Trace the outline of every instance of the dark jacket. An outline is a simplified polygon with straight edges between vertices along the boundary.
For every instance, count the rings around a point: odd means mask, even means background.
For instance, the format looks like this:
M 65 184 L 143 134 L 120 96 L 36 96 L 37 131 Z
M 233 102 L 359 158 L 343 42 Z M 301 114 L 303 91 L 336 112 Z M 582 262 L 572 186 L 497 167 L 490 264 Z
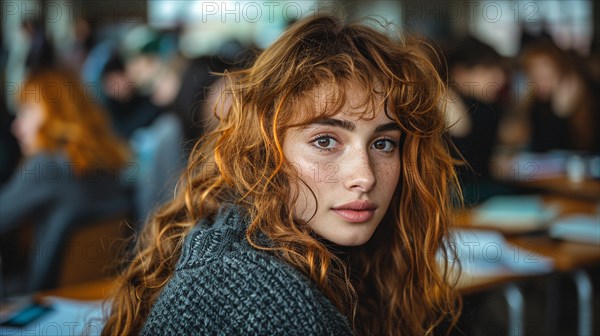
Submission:
M 90 165 L 82 177 L 75 174 L 75 165 L 60 154 L 41 153 L 30 157 L 18 167 L 10 179 L 0 190 L 0 235 L 18 227 L 26 221 L 32 223 L 34 231 L 33 245 L 29 251 L 30 269 L 28 290 L 32 291 L 50 288 L 55 285 L 58 264 L 66 238 L 79 225 L 95 221 L 123 217 L 131 211 L 131 190 L 133 185 L 127 182 L 121 172 L 110 172 L 99 170 L 98 166 Z

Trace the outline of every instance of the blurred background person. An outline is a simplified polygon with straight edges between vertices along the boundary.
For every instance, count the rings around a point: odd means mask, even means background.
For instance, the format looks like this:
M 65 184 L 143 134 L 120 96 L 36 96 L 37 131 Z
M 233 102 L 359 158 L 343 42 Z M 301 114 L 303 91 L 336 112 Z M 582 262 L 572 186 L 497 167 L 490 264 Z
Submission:
M 150 98 L 141 94 L 138 89 L 136 83 L 131 79 L 126 70 L 124 62 L 118 52 L 113 52 L 107 62 L 103 67 L 101 79 L 102 91 L 104 95 L 103 103 L 110 115 L 111 120 L 115 129 L 119 135 L 128 140 L 135 130 L 141 127 L 149 126 L 157 117 L 161 113 L 161 109 L 150 101 Z
M 591 90 L 591 86 L 584 78 L 574 59 L 576 56 L 569 54 L 561 49 L 549 38 L 541 38 L 531 42 L 525 47 L 520 56 L 520 61 L 525 77 L 527 90 L 518 97 L 517 115 L 512 123 L 503 128 L 502 133 L 503 143 L 527 149 L 534 152 L 545 152 L 551 150 L 576 150 L 591 151 L 598 148 L 596 141 L 597 126 L 598 118 Z
M 29 47 L 26 59 L 25 60 L 25 65 L 27 69 L 37 68 L 51 66 L 55 61 L 55 50 L 53 44 L 49 39 L 46 32 L 45 23 L 39 20 L 25 20 L 22 24 L 22 30 L 25 34 L 29 43 Z
M 220 73 L 242 69 L 251 65 L 259 51 L 255 45 L 244 45 L 235 39 L 224 42 L 216 55 L 204 56 L 191 60 L 189 66 L 184 72 L 182 88 L 176 100 L 176 108 L 180 112 L 185 125 L 185 149 L 189 151 L 200 137 L 205 133 L 213 130 L 217 121 L 217 115 L 221 115 L 223 111 L 215 111 L 217 104 L 227 97 L 224 95 L 225 83 L 224 78 L 219 76 Z M 228 107 L 226 103 L 222 110 L 226 111 Z
M 24 79 L 28 71 L 32 69 L 52 66 L 55 62 L 55 49 L 53 44 L 48 37 L 44 22 L 38 18 L 28 18 L 20 21 L 15 32 L 12 37 L 12 41 L 5 41 L 8 46 L 5 73 L 6 83 L 10 85 L 21 83 Z M 8 90 L 4 90 L 3 95 L 9 110 L 14 111 L 15 108 L 14 103 L 8 96 Z
M 64 50 L 58 50 L 63 52 L 59 56 L 61 64 L 75 72 L 80 73 L 83 65 L 89 54 L 96 44 L 98 37 L 97 35 L 96 22 L 82 17 L 77 17 L 72 24 L 71 30 L 72 40 Z
M 17 140 L 10 131 L 11 125 L 14 119 L 14 116 L 9 114 L 8 107 L 3 99 L 1 103 L 0 120 L 0 185 L 8 180 L 12 174 L 15 167 L 20 159 L 20 153 Z
M 502 57 L 490 46 L 474 38 L 468 38 L 454 46 L 448 53 L 447 57 L 449 76 L 451 87 L 447 113 L 447 120 L 452 141 L 458 150 L 465 164 L 460 166 L 458 170 L 467 203 L 479 202 L 500 191 L 497 185 L 492 181 L 491 166 L 492 155 L 498 139 L 498 128 L 505 109 L 503 98 L 508 80 L 508 74 Z
M 173 197 L 173 191 L 179 174 L 185 163 L 183 152 L 183 125 L 179 111 L 175 110 L 175 101 L 182 88 L 182 72 L 188 61 L 177 54 L 172 34 L 160 33 L 145 26 L 136 26 L 128 31 L 123 38 L 121 52 L 124 56 L 123 68 L 119 65 L 111 72 L 105 72 L 104 87 L 110 89 L 108 85 L 117 85 L 120 95 L 130 93 L 134 98 L 127 103 L 127 95 L 119 97 L 120 104 L 111 108 L 117 127 L 121 129 L 126 126 L 125 133 L 133 150 L 137 165 L 139 178 L 134 195 L 134 219 L 137 228 L 141 230 L 146 218 L 153 212 L 155 208 Z M 117 80 L 111 84 L 107 82 L 111 80 L 111 76 Z M 107 67 L 111 66 L 112 59 L 107 63 Z M 130 87 L 134 88 L 132 93 Z
M 87 222 L 111 218 L 126 218 L 131 210 L 130 184 L 121 177 L 122 169 L 127 165 L 130 155 L 127 146 L 113 134 L 103 110 L 85 94 L 76 77 L 60 70 L 46 69 L 32 72 L 28 75 L 17 96 L 18 112 L 12 128 L 24 157 L 23 162 L 6 184 L 2 185 L 0 196 L 0 234 L 4 234 L 29 222 L 33 225 L 32 250 L 29 254 L 27 290 L 33 291 L 54 287 L 56 280 L 58 263 L 66 237 L 73 230 Z
M 182 74 L 181 83 L 181 88 L 173 103 L 173 108 L 179 115 L 184 124 L 184 147 L 187 153 L 190 151 L 196 142 L 207 130 L 207 125 L 212 116 L 207 111 L 207 106 L 211 103 L 212 85 L 220 79 L 214 73 L 221 73 L 229 68 L 227 61 L 218 56 L 207 55 L 190 60 Z
M 594 122 L 600 122 L 600 97 L 595 93 L 600 92 L 600 43 L 592 43 L 590 55 L 585 58 L 584 63 L 585 67 L 583 72 L 590 91 L 594 100 L 593 110 Z M 594 143 L 594 150 L 596 154 L 600 154 L 600 130 L 596 125 L 594 132 L 595 136 Z

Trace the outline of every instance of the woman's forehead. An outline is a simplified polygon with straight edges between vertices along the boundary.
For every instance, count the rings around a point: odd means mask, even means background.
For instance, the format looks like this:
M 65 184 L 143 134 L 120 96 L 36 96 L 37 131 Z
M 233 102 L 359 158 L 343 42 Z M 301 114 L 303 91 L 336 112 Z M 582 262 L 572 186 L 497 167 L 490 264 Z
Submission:
M 358 117 L 368 119 L 374 118 L 378 111 L 385 110 L 383 94 L 374 90 L 373 87 L 369 88 L 361 85 L 355 82 L 351 82 L 346 84 L 322 84 L 306 92 L 298 97 L 293 105 L 295 112 L 292 117 L 295 123 L 307 123 L 313 120 L 329 117 L 340 114 L 344 114 L 352 118 Z

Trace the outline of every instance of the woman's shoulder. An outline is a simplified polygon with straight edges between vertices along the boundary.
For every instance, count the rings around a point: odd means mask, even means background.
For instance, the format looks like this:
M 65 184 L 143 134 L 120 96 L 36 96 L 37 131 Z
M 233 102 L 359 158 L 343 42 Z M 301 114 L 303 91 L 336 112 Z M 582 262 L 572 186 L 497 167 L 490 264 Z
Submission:
M 49 152 L 43 151 L 32 155 L 25 158 L 23 163 L 24 165 L 39 164 L 41 165 L 46 164 L 54 164 L 61 168 L 66 166 L 69 162 L 68 158 L 66 154 L 61 152 Z
M 200 225 L 189 235 L 181 259 L 173 276 L 157 300 L 148 319 L 144 330 L 149 333 L 164 332 L 186 333 L 195 332 L 234 334 L 283 334 L 288 332 L 303 334 L 351 334 L 346 319 L 309 279 L 291 266 L 271 254 L 255 249 L 245 242 L 244 229 L 236 226 L 244 215 L 234 208 L 228 210 L 224 216 L 220 214 L 212 226 Z M 182 310 L 180 315 L 172 313 L 173 308 Z M 164 316 L 171 316 L 167 321 Z
M 303 283 L 310 284 L 309 280 L 294 268 L 273 254 L 255 248 L 247 241 L 246 230 L 249 220 L 247 213 L 242 207 L 231 204 L 224 204 L 218 214 L 209 220 L 203 220 L 191 230 L 187 237 L 182 250 L 182 254 L 176 268 L 176 272 L 190 271 L 200 277 L 204 276 L 203 269 L 216 267 L 231 273 L 240 273 L 230 280 L 235 280 L 239 277 L 269 277 L 264 281 L 275 281 L 277 277 L 295 278 Z
M 241 208 L 234 205 L 227 204 L 222 207 L 217 215 L 210 219 L 203 219 L 187 234 L 180 259 L 177 265 L 177 270 L 202 267 L 211 262 L 221 258 L 226 254 L 243 248 L 242 243 L 244 239 L 246 222 L 245 214 Z
M 72 167 L 72 163 L 70 163 L 66 155 L 58 152 L 40 152 L 24 158 L 15 171 L 16 176 L 18 176 L 19 183 L 24 184 L 29 182 L 33 182 L 39 185 L 39 183 L 48 182 L 54 183 L 62 181 L 73 176 Z
M 122 171 L 106 171 L 98 165 L 91 164 L 84 166 L 70 159 L 66 153 L 58 151 L 52 152 L 40 152 L 25 158 L 16 171 L 19 177 L 20 183 L 34 183 L 39 186 L 42 183 L 48 183 L 54 186 L 58 183 L 68 184 L 75 186 L 82 186 L 87 184 L 98 185 L 111 185 L 119 184 L 129 188 L 129 183 L 123 183 L 128 181 L 122 181 L 121 175 Z

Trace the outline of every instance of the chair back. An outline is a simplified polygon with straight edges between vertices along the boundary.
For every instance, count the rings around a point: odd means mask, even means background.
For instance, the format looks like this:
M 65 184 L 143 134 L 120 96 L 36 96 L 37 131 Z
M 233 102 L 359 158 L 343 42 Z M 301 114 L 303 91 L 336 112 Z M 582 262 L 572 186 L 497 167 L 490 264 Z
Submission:
M 106 278 L 115 275 L 118 268 L 118 264 L 121 256 L 127 251 L 127 224 L 123 217 L 120 218 L 100 221 L 81 226 L 76 230 L 71 233 L 65 243 L 61 257 L 57 285 L 58 287 Z

